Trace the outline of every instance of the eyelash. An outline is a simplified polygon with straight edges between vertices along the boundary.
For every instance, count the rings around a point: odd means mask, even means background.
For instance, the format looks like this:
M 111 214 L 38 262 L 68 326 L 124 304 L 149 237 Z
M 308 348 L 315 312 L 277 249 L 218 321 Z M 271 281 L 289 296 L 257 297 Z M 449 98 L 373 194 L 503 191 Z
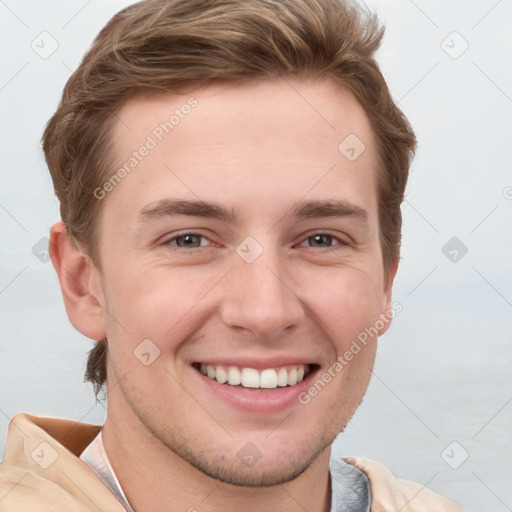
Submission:
M 211 242 L 206 236 L 200 233 L 192 232 L 185 232 L 174 236 L 166 241 L 165 241 L 163 245 L 171 245 L 171 241 L 172 243 L 178 239 L 183 238 L 187 236 L 191 236 L 200 237 L 204 239 L 208 240 Z M 177 248 L 175 249 L 188 251 L 189 249 L 184 248 L 176 246 L 173 246 Z M 199 249 L 195 247 L 194 247 L 193 249 Z M 198 248 L 203 247 L 202 245 Z
M 345 240 L 328 232 L 320 231 L 315 233 L 314 233 L 307 236 L 302 243 L 312 238 L 320 235 L 330 237 L 332 241 L 336 241 L 338 243 L 336 245 L 324 248 L 320 248 L 325 252 L 330 252 L 338 250 L 349 245 Z M 191 232 L 186 232 L 176 235 L 169 239 L 164 242 L 163 245 L 170 245 L 178 239 L 183 238 L 187 236 L 191 236 L 198 237 L 211 241 L 205 235 L 196 232 L 190 231 Z M 192 250 L 174 245 L 172 246 L 179 251 L 184 251 L 189 252 Z M 191 249 L 199 249 L 206 246 L 201 245 L 198 247 L 194 247 Z
M 336 241 L 337 243 L 336 245 L 323 248 L 323 252 L 331 252 L 339 250 L 349 245 L 346 241 L 339 237 L 328 232 L 322 232 L 320 231 L 307 236 L 304 241 L 310 240 L 308 239 L 318 236 L 323 236 L 330 237 L 331 241 Z M 308 247 L 314 249 L 314 247 Z

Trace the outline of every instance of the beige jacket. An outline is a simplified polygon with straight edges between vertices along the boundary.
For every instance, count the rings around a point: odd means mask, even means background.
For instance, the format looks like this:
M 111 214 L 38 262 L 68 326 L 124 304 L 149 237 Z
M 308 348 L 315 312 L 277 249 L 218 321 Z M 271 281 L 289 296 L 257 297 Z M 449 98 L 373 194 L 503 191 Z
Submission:
M 124 512 L 124 508 L 106 486 L 86 464 L 78 458 L 81 453 L 100 431 L 101 427 L 67 420 L 35 417 L 27 414 L 17 414 L 10 423 L 4 460 L 0 466 L 0 512 Z M 371 508 L 372 512 L 464 512 L 459 506 L 419 485 L 397 479 L 382 465 L 367 459 L 354 458 L 346 460 L 365 472 L 370 480 L 372 499 Z

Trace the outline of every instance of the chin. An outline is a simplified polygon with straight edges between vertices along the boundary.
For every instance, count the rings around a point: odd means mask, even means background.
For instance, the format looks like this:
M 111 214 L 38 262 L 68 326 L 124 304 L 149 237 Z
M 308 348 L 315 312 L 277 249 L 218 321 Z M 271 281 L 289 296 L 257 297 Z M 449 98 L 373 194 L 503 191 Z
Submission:
M 270 487 L 280 485 L 294 480 L 304 473 L 331 444 L 330 442 L 311 453 L 301 453 L 294 456 L 286 451 L 281 454 L 272 453 L 266 454 L 259 454 L 248 460 L 248 456 L 242 457 L 226 457 L 222 456 L 213 460 L 200 460 L 186 459 L 189 463 L 204 474 L 223 483 L 240 487 Z M 247 442 L 248 451 L 251 444 Z
M 170 450 L 203 474 L 220 482 L 239 487 L 271 487 L 287 483 L 299 477 L 327 450 L 329 456 L 331 444 L 340 431 L 306 435 L 305 431 L 295 437 L 291 431 L 288 436 L 277 432 L 272 440 L 268 432 L 251 436 L 252 441 L 246 441 L 247 437 L 236 436 L 228 441 L 215 443 L 209 442 L 201 443 L 188 437 L 179 439 L 165 439 L 163 443 Z

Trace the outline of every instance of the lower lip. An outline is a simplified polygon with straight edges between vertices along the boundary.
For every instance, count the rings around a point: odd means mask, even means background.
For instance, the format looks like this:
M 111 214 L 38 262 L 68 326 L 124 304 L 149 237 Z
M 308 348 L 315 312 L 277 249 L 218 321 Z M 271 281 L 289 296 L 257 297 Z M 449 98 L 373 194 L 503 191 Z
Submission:
M 193 368 L 193 372 L 199 379 L 214 395 L 243 411 L 268 414 L 282 411 L 300 403 L 298 399 L 299 395 L 307 390 L 310 386 L 310 381 L 317 372 L 319 368 L 315 368 L 300 382 L 293 386 L 280 387 L 269 390 L 253 390 L 219 383 L 215 380 L 205 376 L 197 370 Z

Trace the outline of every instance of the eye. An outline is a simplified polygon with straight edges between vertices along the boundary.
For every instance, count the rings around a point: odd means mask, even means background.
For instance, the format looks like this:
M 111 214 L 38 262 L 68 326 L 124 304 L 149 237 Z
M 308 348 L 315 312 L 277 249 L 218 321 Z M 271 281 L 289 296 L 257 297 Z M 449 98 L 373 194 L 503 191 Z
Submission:
M 209 244 L 210 242 L 205 236 L 198 233 L 189 232 L 174 236 L 166 241 L 164 245 L 170 245 L 176 247 L 185 249 L 190 248 L 198 248 Z
M 320 247 L 318 246 L 326 247 L 330 247 L 331 246 L 334 239 L 335 238 L 331 235 L 325 234 L 317 234 L 310 236 L 305 240 L 310 243 L 310 246 Z
M 328 233 L 315 233 L 315 234 L 308 236 L 300 246 L 305 246 L 315 248 L 321 248 L 333 250 L 344 247 L 348 244 L 340 238 L 335 236 Z
M 334 245 L 344 245 L 342 241 L 338 238 L 334 236 L 327 233 L 317 233 L 308 237 L 300 245 L 302 246 L 326 248 L 332 247 Z

